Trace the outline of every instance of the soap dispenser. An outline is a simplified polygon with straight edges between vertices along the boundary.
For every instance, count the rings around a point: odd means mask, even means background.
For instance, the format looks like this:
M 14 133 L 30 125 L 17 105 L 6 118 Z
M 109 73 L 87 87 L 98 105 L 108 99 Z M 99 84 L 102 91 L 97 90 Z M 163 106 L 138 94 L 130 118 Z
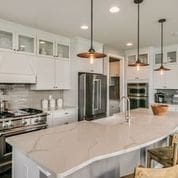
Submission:
M 52 95 L 49 95 L 49 107 L 50 109 L 54 109 L 55 107 L 55 103 L 56 105 L 55 100 L 56 99 L 53 99 Z

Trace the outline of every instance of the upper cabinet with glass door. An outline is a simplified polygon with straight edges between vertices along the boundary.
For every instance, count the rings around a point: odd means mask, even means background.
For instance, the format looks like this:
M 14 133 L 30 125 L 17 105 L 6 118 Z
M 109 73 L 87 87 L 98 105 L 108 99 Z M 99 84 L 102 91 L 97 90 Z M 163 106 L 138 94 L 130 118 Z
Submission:
M 17 33 L 16 37 L 17 35 L 16 51 L 27 54 L 31 54 L 35 55 L 36 53 L 36 36 L 35 34 L 25 33 Z
M 56 41 L 55 50 L 55 57 L 59 58 L 68 59 L 69 59 L 70 54 L 69 53 L 69 41 L 67 40 L 63 41 Z
M 54 41 L 52 40 L 47 39 L 43 38 L 39 38 L 38 41 L 38 55 L 40 55 L 48 57 L 54 57 Z
M 36 45 L 36 39 L 35 34 L 28 34 L 28 35 L 25 33 L 19 33 L 14 30 L 15 31 L 10 31 L 7 29 L 1 29 L 0 27 L 0 49 L 3 50 L 12 50 L 17 52 L 21 52 L 31 54 L 35 54 L 35 50 L 36 48 L 35 43 Z
M 168 46 L 170 47 L 165 47 L 164 51 L 163 52 L 163 63 L 166 64 L 176 64 L 178 62 L 177 59 L 177 53 L 178 47 L 176 46 Z M 154 63 L 155 65 L 160 64 L 161 64 L 161 55 L 160 50 L 156 49 L 158 50 L 155 50 L 155 58 Z
M 13 32 L 6 29 L 0 29 L 0 49 L 5 50 L 13 50 L 14 46 L 14 34 Z
M 139 57 L 140 61 L 145 64 L 148 64 L 148 53 L 142 53 L 144 54 L 140 54 Z M 130 64 L 134 64 L 136 61 L 137 55 L 130 55 L 126 58 L 128 58 L 128 66 Z
M 52 39 L 48 39 L 44 37 L 39 37 L 38 40 L 38 55 L 42 55 L 42 56 L 58 58 L 69 59 L 69 41 L 68 39 L 62 40 L 56 40 L 56 38 L 52 37 L 50 38 Z

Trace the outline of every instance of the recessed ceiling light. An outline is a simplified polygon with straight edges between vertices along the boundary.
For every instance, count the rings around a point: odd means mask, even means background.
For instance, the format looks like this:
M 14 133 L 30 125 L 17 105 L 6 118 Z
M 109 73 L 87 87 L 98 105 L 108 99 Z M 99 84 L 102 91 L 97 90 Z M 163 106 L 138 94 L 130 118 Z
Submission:
M 83 30 L 87 30 L 88 28 L 88 26 L 86 25 L 82 25 L 81 28 Z
M 40 41 L 40 44 L 45 44 L 47 42 L 43 41 Z
M 109 10 L 111 13 L 116 13 L 120 11 L 120 8 L 116 6 L 111 7 Z
M 133 43 L 129 42 L 125 45 L 128 46 L 133 46 Z

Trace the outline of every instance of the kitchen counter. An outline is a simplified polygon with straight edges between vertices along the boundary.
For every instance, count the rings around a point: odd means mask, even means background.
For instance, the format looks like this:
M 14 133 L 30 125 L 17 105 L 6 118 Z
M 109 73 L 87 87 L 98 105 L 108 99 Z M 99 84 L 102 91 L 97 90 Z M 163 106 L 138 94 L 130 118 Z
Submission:
M 174 112 L 170 112 L 165 116 L 154 116 L 151 110 L 145 109 L 137 109 L 131 111 L 132 120 L 130 124 L 126 123 L 120 113 L 118 114 L 92 122 L 84 121 L 80 122 L 48 129 L 8 138 L 7 142 L 13 146 L 17 150 L 25 155 L 36 164 L 48 171 L 57 177 L 63 177 L 76 171 L 81 168 L 86 166 L 95 161 L 126 153 L 142 148 L 159 141 L 176 131 L 178 124 L 178 113 Z

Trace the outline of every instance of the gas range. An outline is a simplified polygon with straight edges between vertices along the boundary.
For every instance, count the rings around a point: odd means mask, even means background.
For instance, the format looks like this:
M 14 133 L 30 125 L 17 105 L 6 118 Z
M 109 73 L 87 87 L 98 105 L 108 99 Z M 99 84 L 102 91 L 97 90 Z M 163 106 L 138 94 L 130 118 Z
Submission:
M 11 168 L 12 156 L 12 149 L 10 145 L 5 142 L 6 138 L 12 136 L 22 134 L 47 128 L 47 113 L 45 113 L 41 110 L 30 108 L 24 108 L 18 110 L 14 112 L 1 112 L 0 115 L 0 174 L 7 170 Z
M 0 133 L 3 131 L 10 130 L 15 128 L 19 128 L 24 129 L 28 126 L 28 127 L 30 126 L 32 127 L 38 125 L 38 126 L 42 124 L 46 124 L 47 114 L 45 113 L 41 110 L 30 108 L 22 108 L 24 109 L 20 109 L 14 112 L 8 111 L 10 112 L 4 112 L 0 113 Z

